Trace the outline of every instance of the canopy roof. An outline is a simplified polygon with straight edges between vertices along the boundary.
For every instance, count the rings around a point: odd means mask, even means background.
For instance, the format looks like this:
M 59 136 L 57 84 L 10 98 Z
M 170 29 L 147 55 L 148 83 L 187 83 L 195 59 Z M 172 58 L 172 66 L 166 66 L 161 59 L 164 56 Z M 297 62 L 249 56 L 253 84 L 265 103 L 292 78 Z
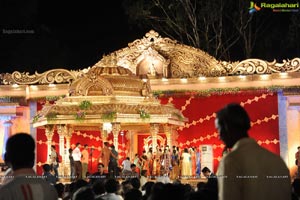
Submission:
M 69 96 L 58 100 L 53 104 L 46 104 L 43 108 L 34 118 L 33 125 L 35 127 L 58 124 L 67 124 L 77 126 L 98 126 L 106 122 L 117 123 L 121 123 L 123 127 L 129 125 L 130 129 L 152 124 L 150 123 L 166 125 L 183 126 L 185 121 L 187 121 L 179 110 L 174 107 L 171 103 L 164 105 L 152 95 L 149 80 L 141 79 L 126 68 L 115 66 L 117 67 L 94 66 L 85 74 L 81 77 L 75 80 L 70 86 Z

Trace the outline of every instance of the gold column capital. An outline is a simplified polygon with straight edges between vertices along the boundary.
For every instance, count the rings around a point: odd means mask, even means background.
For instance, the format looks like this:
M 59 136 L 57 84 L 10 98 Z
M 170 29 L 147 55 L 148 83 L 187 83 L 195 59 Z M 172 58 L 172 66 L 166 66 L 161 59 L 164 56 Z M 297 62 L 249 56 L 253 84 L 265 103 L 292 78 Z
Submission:
M 58 126 L 57 124 L 57 132 L 59 135 L 60 136 L 65 136 L 68 131 L 67 132 L 67 127 L 68 126 L 59 124 Z
M 114 136 L 118 135 L 121 129 L 121 124 L 119 123 L 112 123 L 112 131 Z
M 52 138 L 54 134 L 54 125 L 46 125 L 45 128 L 45 134 L 48 140 L 52 140 Z

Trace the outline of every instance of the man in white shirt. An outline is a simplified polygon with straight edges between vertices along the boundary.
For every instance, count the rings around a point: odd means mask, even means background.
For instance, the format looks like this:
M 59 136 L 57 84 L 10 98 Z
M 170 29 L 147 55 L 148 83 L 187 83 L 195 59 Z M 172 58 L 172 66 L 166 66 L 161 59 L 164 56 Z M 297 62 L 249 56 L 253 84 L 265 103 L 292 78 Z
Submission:
M 283 160 L 278 156 L 258 145 L 256 141 L 248 137 L 248 131 L 251 127 L 250 123 L 250 119 L 246 111 L 238 104 L 229 104 L 219 111 L 217 113 L 215 124 L 220 136 L 220 139 L 226 144 L 226 148 L 232 148 L 228 154 L 222 158 L 217 171 L 219 200 L 268 200 L 266 199 L 286 200 L 291 198 L 291 182 L 289 170 Z
M 9 138 L 6 145 L 5 162 L 11 164 L 13 171 L 13 179 L 0 187 L 0 200 L 15 200 L 13 199 L 22 200 L 57 200 L 58 196 L 56 191 L 54 187 L 47 182 L 41 177 L 38 177 L 33 169 L 35 156 L 35 141 L 29 134 L 25 133 L 17 133 Z
M 82 145 L 78 142 L 77 144 L 76 142 L 76 146 L 74 150 L 73 151 L 72 155 L 74 160 L 75 170 L 75 176 L 76 176 L 75 180 L 81 179 L 82 177 L 82 170 L 81 157 L 82 155 L 80 150 L 81 146 Z
M 128 158 L 127 156 L 125 160 L 123 160 L 122 165 L 123 168 L 122 173 L 123 176 L 130 176 L 131 174 L 131 164 L 129 156 Z

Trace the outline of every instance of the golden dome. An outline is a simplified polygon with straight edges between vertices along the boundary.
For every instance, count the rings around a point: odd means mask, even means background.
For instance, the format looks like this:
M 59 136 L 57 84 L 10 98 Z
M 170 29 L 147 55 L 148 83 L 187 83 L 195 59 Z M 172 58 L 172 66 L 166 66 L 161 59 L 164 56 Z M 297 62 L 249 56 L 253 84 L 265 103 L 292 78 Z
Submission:
M 138 96 L 146 96 L 150 94 L 150 86 L 149 82 L 145 82 L 142 80 L 128 69 L 120 66 L 114 67 L 104 67 L 94 66 L 82 77 L 76 80 L 71 84 L 69 92 L 71 96 L 92 96 L 115 95 Z

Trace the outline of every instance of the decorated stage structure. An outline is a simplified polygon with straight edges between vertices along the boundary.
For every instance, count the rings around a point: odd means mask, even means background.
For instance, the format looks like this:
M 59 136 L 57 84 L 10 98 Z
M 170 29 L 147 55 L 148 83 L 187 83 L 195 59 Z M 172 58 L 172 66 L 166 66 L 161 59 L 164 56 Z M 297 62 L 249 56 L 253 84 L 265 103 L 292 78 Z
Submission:
M 59 153 L 62 157 L 62 163 L 60 167 L 60 175 L 69 175 L 67 149 L 71 147 L 78 142 L 89 145 L 90 158 L 89 171 L 95 171 L 104 141 L 108 141 L 116 146 L 120 154 L 120 159 L 139 153 L 150 146 L 170 146 L 174 145 L 180 148 L 197 147 L 204 145 L 211 145 L 213 150 L 213 168 L 215 172 L 221 158 L 224 145 L 219 139 L 214 126 L 215 112 L 227 103 L 236 102 L 244 106 L 250 115 L 252 127 L 249 134 L 262 146 L 273 152 L 282 156 L 292 171 L 294 170 L 293 159 L 296 148 L 300 143 L 300 116 L 299 112 L 300 104 L 299 90 L 300 76 L 300 57 L 278 63 L 275 61 L 269 62 L 258 59 L 251 59 L 233 62 L 219 61 L 202 51 L 179 43 L 168 38 L 164 38 L 154 31 L 150 31 L 141 39 L 137 39 L 126 47 L 103 57 L 100 61 L 93 66 L 80 70 L 52 69 L 41 74 L 37 73 L 31 75 L 25 72 L 18 72 L 1 74 L 0 94 L 1 98 L 0 111 L 3 135 L 2 146 L 9 135 L 22 131 L 27 132 L 34 136 L 37 142 L 37 170 L 40 174 L 42 164 L 47 163 L 50 146 L 55 145 L 59 149 Z

